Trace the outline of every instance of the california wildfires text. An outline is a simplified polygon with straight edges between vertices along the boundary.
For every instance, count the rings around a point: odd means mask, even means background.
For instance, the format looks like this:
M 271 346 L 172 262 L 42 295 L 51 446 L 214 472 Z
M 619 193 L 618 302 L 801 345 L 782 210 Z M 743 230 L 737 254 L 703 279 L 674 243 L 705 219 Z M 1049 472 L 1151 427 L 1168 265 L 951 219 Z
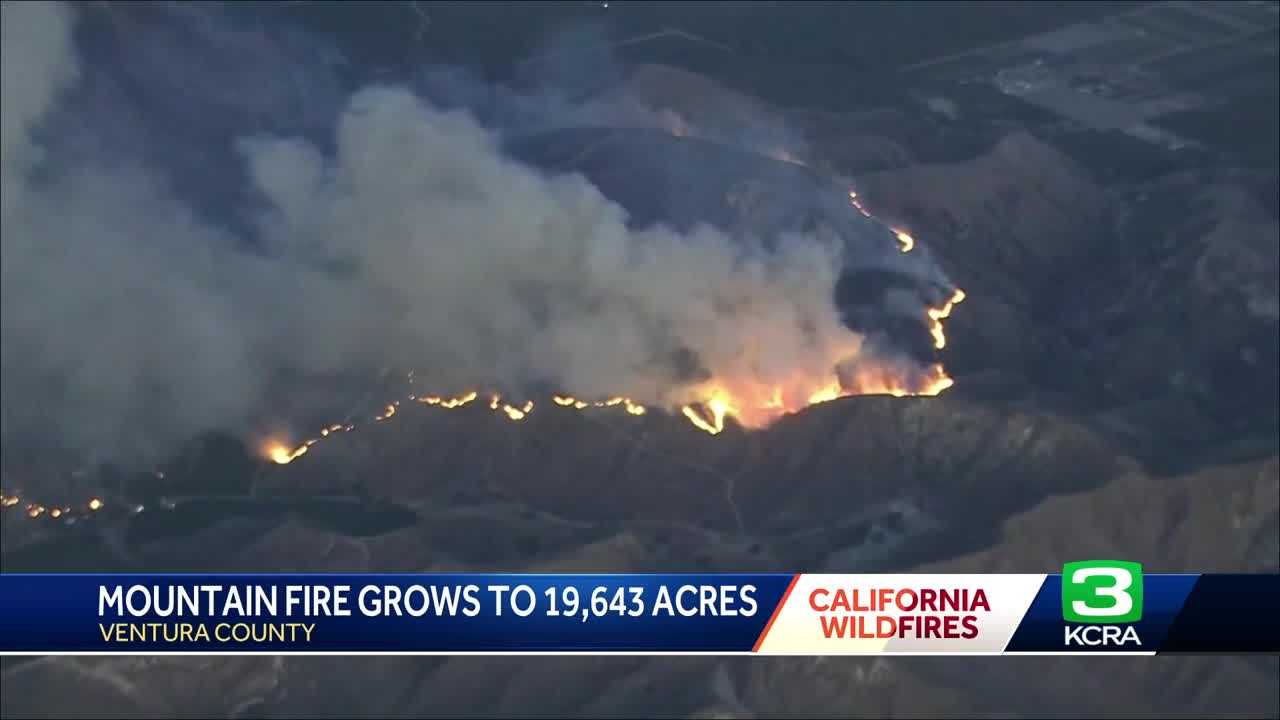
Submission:
M 819 616 L 824 636 L 829 639 L 886 639 L 890 638 L 943 639 L 973 639 L 978 635 L 977 612 L 990 612 L 990 606 L 983 589 L 909 589 L 817 588 L 810 593 L 809 606 Z

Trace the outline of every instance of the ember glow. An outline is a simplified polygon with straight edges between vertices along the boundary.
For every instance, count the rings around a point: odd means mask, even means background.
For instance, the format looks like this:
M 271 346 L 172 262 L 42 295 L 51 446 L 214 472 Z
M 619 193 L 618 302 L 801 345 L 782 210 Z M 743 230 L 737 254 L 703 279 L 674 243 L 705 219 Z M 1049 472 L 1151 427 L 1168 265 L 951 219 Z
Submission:
M 467 404 L 475 400 L 478 396 L 477 392 L 473 391 L 456 397 L 449 398 L 438 396 L 410 396 L 410 398 L 424 404 L 435 406 L 439 406 L 445 409 L 453 409 Z
M 532 401 L 527 401 L 523 407 L 518 408 L 508 404 L 502 405 L 502 410 L 507 417 L 513 421 L 519 421 L 524 419 L 532 410 L 534 405 Z
M 266 457 L 277 464 L 283 465 L 291 462 L 298 457 L 306 453 L 312 443 L 305 443 L 291 450 L 286 446 L 277 442 L 273 442 L 268 445 L 265 450 Z
M 571 396 L 553 396 L 553 402 L 559 406 L 581 410 L 591 407 L 601 408 L 622 406 L 629 415 L 643 415 L 647 411 L 644 406 L 636 403 L 627 397 L 617 396 L 604 400 L 591 402 L 580 400 Z
M 950 299 L 943 306 L 928 309 L 927 314 L 930 321 L 930 332 L 934 341 L 935 348 L 942 349 L 946 347 L 946 338 L 941 321 L 949 317 L 953 308 L 965 299 L 965 293 L 957 288 Z
M 870 213 L 861 203 L 856 192 L 850 189 L 849 194 L 851 205 L 861 213 L 865 217 L 871 217 Z
M 103 508 L 105 503 L 98 497 L 92 497 L 82 505 L 76 506 L 64 504 L 53 505 L 36 502 L 23 502 L 20 491 L 16 491 L 11 495 L 0 489 L 0 510 L 16 509 L 25 517 L 31 520 L 39 520 L 56 521 L 69 524 L 86 517 Z
M 911 235 L 903 231 L 894 229 L 894 233 L 901 245 L 901 251 L 904 253 L 910 252 L 914 248 L 915 242 Z

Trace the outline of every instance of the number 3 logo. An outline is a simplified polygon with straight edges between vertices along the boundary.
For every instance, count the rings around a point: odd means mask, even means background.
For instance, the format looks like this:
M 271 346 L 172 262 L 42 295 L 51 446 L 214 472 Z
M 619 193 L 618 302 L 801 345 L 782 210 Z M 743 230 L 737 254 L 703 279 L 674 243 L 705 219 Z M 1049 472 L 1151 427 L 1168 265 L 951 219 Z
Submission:
M 1064 564 L 1062 576 L 1062 607 L 1064 620 L 1085 623 L 1128 623 L 1140 620 L 1142 612 L 1142 570 L 1140 564 L 1122 561 L 1083 561 Z

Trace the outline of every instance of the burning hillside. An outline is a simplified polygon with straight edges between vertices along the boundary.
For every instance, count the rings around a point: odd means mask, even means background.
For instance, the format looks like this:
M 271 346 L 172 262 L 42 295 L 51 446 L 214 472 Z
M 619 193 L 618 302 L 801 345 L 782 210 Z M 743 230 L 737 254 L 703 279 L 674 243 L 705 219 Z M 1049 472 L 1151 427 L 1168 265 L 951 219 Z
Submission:
M 680 403 L 667 403 L 665 409 L 683 415 L 695 427 L 713 435 L 721 433 L 730 418 L 746 429 L 761 429 L 783 415 L 799 411 L 811 405 L 853 395 L 934 396 L 954 384 L 940 363 L 913 370 L 909 365 L 874 359 L 865 363 L 858 357 L 864 337 L 849 331 L 847 344 L 833 347 L 828 372 L 809 375 L 797 369 L 783 367 L 781 380 L 762 378 L 752 354 L 742 358 L 729 371 L 679 391 Z M 534 412 L 535 400 L 526 400 L 521 404 L 506 403 L 500 393 L 472 390 L 452 396 L 408 394 L 405 400 L 443 409 L 463 407 L 486 395 L 489 409 L 513 421 L 522 421 Z M 333 434 L 354 430 L 354 424 L 335 424 L 321 429 L 319 434 L 293 446 L 273 439 L 265 444 L 263 454 L 277 464 L 286 464 L 306 453 L 309 447 Z M 550 398 L 557 409 L 582 410 L 616 407 L 631 415 L 644 415 L 647 408 L 630 397 L 616 396 L 601 400 L 585 400 L 569 395 L 555 395 Z M 963 291 L 957 288 L 943 304 L 925 308 L 925 323 L 935 348 L 941 351 L 947 344 L 942 322 L 949 317 L 954 307 L 966 299 Z M 915 249 L 915 239 L 903 229 L 892 230 L 903 254 Z M 371 420 L 385 422 L 395 415 L 401 401 L 395 400 Z M 855 191 L 849 191 L 850 204 L 864 217 L 872 218 Z M 411 386 L 415 379 L 412 373 L 408 376 Z
M 96 92 L 140 61 L 135 42 L 110 46 L 120 62 L 81 62 L 71 29 L 82 13 L 70 5 L 5 5 L 4 67 L 27 69 L 28 82 L 5 82 L 3 250 L 4 435 L 51 437 L 72 454 L 146 466 L 205 430 L 262 427 L 264 389 L 281 373 L 371 375 L 386 367 L 416 368 L 412 385 L 366 418 L 330 422 L 304 435 L 263 440 L 262 455 L 279 464 L 295 460 L 316 444 L 373 423 L 394 422 L 407 402 L 441 411 L 481 402 L 511 422 L 527 422 L 543 412 L 609 409 L 637 416 L 652 408 L 683 418 L 714 435 L 731 422 L 752 430 L 813 404 L 853 394 L 935 395 L 952 382 L 935 355 L 919 353 L 878 319 L 892 318 L 944 347 L 942 323 L 962 297 L 916 240 L 875 220 L 856 195 L 803 167 L 691 138 L 629 133 L 538 135 L 510 144 L 465 112 L 441 109 L 409 87 L 356 87 L 326 128 L 331 144 L 286 133 L 263 134 L 260 124 L 233 106 L 171 107 L 202 100 L 146 85 L 138 96 Z M 182 153 L 192 143 L 172 132 L 206 132 L 231 146 L 238 188 L 202 187 L 203 195 L 244 199 L 218 214 L 183 193 L 183 167 L 164 167 L 165 151 L 120 164 L 114 154 L 136 146 Z M 836 285 L 871 270 L 902 279 L 890 290 L 849 304 L 836 300 Z M 199 120 L 148 131 L 129 119 L 178 113 Z M 225 47 L 196 49 L 224 62 Z M 108 129 L 130 136 L 118 142 L 101 136 Z M 196 185 L 224 177 L 211 169 Z

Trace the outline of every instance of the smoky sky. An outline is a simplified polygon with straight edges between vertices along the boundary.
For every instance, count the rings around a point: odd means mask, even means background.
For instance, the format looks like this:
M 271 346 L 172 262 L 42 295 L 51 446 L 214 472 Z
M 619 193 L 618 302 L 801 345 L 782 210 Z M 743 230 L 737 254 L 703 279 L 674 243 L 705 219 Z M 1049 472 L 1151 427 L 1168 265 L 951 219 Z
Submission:
M 445 394 L 483 386 L 521 391 L 537 384 L 590 398 L 627 394 L 641 402 L 668 407 L 688 400 L 691 377 L 673 358 L 692 353 L 702 374 L 746 376 L 764 382 L 798 372 L 821 374 L 863 344 L 842 322 L 831 298 L 845 249 L 828 238 L 790 234 L 768 252 L 706 225 L 679 233 L 663 226 L 629 228 L 626 212 L 580 175 L 549 175 L 505 156 L 497 133 L 462 102 L 440 101 L 441 87 L 499 98 L 509 114 L 515 94 L 483 86 L 464 72 L 433 71 L 417 90 L 400 83 L 343 88 L 322 57 L 305 73 L 258 52 L 260 81 L 241 89 L 207 73 L 187 82 L 181 61 L 165 62 L 181 43 L 156 43 L 125 83 L 93 81 L 77 38 L 77 7 L 50 3 L 3 3 L 3 430 L 6 441 L 39 435 L 91 456 L 132 460 L 162 455 L 198 431 L 240 427 L 259 414 L 271 380 L 284 371 L 323 375 L 414 368 L 418 380 Z M 618 112 L 561 95 L 552 102 L 518 97 L 541 120 Z M 183 98 L 198 96 L 202 102 L 236 105 L 243 126 L 200 130 L 201 116 Z M 157 122 L 176 123 L 184 148 L 172 158 L 145 131 Z M 171 115 L 156 119 L 129 102 L 150 88 L 172 98 Z M 253 34 L 227 32 L 218 42 L 257 48 Z M 96 94 L 125 112 L 89 113 Z M 206 23 L 199 32 L 225 32 Z

